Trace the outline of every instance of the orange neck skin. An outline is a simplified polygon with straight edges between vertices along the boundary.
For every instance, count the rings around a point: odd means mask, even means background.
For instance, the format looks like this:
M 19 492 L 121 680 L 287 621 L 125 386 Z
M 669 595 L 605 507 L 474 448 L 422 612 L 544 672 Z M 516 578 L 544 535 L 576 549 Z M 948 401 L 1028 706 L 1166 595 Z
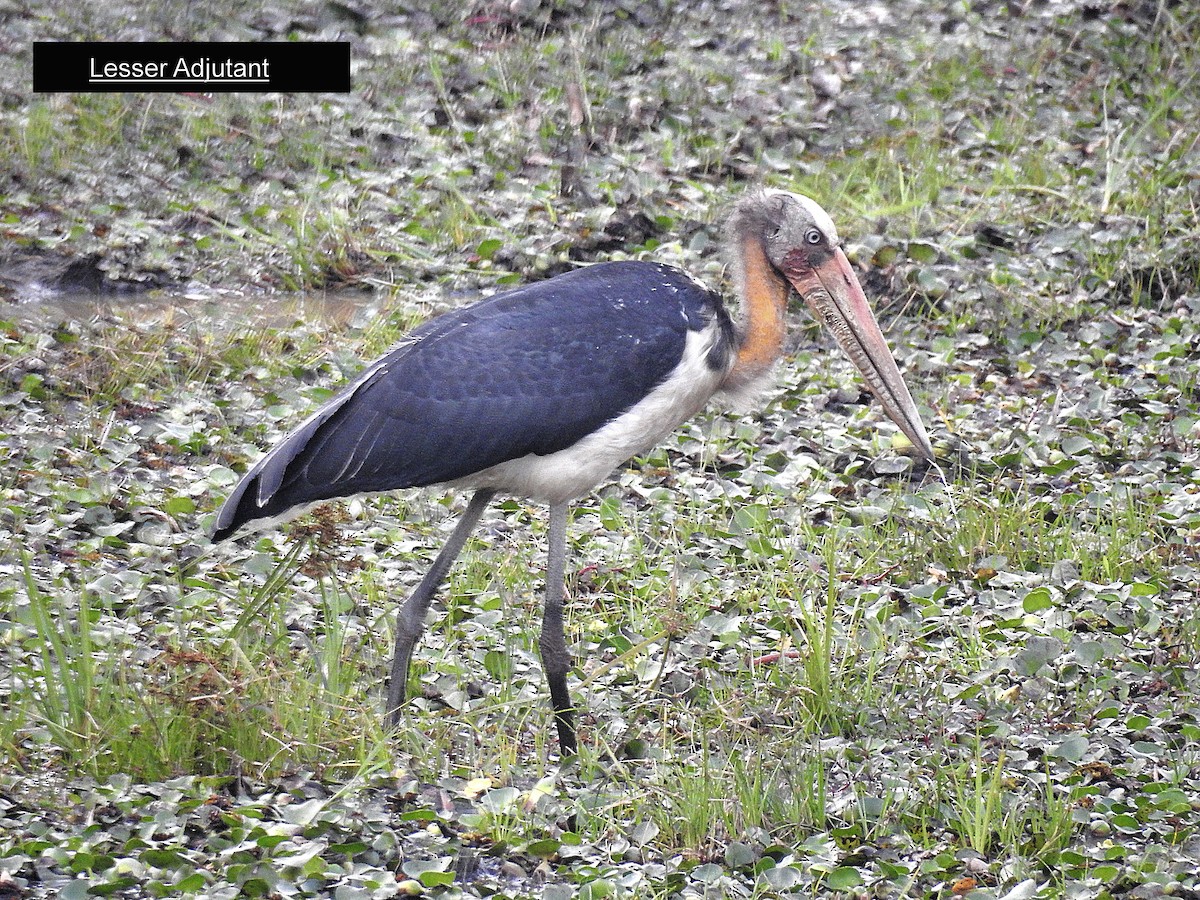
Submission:
M 727 386 L 735 388 L 757 380 L 770 372 L 774 364 L 782 355 L 786 323 L 785 318 L 790 287 L 772 267 L 759 240 L 753 237 L 745 237 L 742 242 L 740 260 L 741 271 L 738 276 L 740 291 L 740 316 L 739 341 L 734 362 L 726 379 Z

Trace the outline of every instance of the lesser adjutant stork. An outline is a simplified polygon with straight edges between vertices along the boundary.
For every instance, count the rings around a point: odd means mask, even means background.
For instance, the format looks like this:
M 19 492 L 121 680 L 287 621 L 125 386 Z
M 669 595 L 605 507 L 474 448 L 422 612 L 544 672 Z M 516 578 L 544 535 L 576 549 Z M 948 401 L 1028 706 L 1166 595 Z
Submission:
M 217 514 L 213 538 L 218 541 L 277 522 L 324 500 L 436 485 L 473 491 L 465 512 L 426 576 L 399 610 L 385 716 L 394 726 L 405 698 L 409 664 L 435 592 L 493 497 L 501 493 L 546 503 L 550 509 L 545 607 L 539 643 L 563 756 L 576 752 L 574 713 L 566 681 L 571 661 L 562 630 L 568 504 L 600 483 L 632 456 L 645 452 L 718 395 L 747 395 L 761 385 L 782 355 L 789 295 L 794 291 L 832 332 L 886 412 L 923 456 L 932 459 L 933 449 L 913 401 L 826 212 L 808 197 L 776 190 L 748 193 L 733 209 L 727 230 L 740 306 L 732 318 L 720 297 L 678 269 L 646 261 L 597 264 L 504 293 L 437 317 L 413 331 L 267 453 L 246 473 Z

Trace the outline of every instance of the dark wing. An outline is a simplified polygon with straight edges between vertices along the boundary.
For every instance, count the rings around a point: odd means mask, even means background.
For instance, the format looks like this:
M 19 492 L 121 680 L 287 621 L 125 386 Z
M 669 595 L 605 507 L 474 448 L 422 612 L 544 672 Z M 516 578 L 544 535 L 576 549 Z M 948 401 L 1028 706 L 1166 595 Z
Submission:
M 257 520 L 269 520 L 321 500 L 448 482 L 528 454 L 546 455 L 567 448 L 637 403 L 668 376 L 683 354 L 688 330 L 699 330 L 724 313 L 716 298 L 679 271 L 657 264 L 628 262 L 596 265 L 505 293 L 440 317 L 413 331 L 394 349 L 370 367 L 267 454 L 243 477 L 218 514 L 213 538 L 220 541 Z

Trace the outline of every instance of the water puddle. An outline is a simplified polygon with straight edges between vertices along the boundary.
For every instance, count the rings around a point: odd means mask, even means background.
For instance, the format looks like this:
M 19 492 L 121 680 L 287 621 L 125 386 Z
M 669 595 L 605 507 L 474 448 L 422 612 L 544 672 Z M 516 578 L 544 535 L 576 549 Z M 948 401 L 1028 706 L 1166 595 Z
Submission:
M 304 294 L 263 295 L 143 296 L 89 294 L 62 295 L 49 299 L 0 307 L 0 318 L 27 328 L 46 328 L 65 322 L 86 322 L 116 320 L 140 327 L 182 327 L 202 325 L 208 328 L 280 328 L 299 323 L 327 323 L 332 329 L 361 328 L 404 302 L 392 294 L 356 292 L 336 293 L 313 293 Z

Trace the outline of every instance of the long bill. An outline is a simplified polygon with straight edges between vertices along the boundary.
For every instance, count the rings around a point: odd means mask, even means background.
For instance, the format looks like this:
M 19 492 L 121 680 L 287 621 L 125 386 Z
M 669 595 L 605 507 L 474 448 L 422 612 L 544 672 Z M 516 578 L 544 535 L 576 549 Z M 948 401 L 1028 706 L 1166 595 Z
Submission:
M 801 264 L 787 269 L 788 279 L 818 319 L 825 323 L 842 349 L 862 373 L 870 390 L 880 402 L 884 410 L 924 457 L 933 461 L 934 452 L 914 402 L 856 276 L 844 252 L 839 248 L 815 265 Z

